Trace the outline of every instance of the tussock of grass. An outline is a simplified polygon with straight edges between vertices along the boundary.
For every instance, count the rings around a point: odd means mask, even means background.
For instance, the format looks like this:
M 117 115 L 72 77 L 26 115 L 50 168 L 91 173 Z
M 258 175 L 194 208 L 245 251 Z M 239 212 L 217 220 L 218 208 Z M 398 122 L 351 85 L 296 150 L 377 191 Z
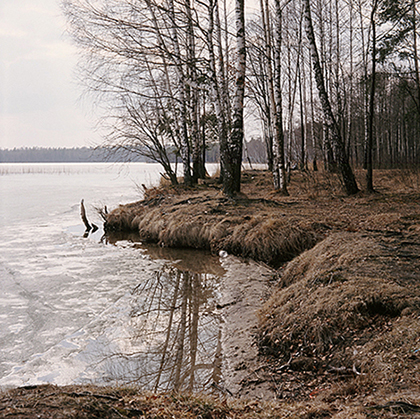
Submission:
M 157 203 L 146 200 L 130 206 L 122 206 L 113 211 L 107 218 L 107 230 L 117 230 L 138 231 L 141 240 L 158 244 L 165 247 L 203 249 L 215 252 L 222 250 L 234 255 L 253 259 L 277 267 L 284 262 L 290 260 L 315 244 L 320 236 L 316 229 L 309 223 L 298 221 L 294 223 L 286 222 L 278 210 L 270 208 L 270 202 L 257 205 L 266 206 L 264 215 L 253 216 L 242 215 L 236 202 L 221 198 L 214 200 L 205 196 L 200 196 L 185 202 L 173 197 L 167 197 Z M 245 208 L 248 213 L 252 211 L 253 201 L 241 198 L 241 209 Z
M 292 225 L 284 220 L 276 218 L 267 218 L 256 216 L 245 222 L 237 224 L 230 234 L 225 237 L 218 246 L 225 249 L 230 253 L 251 258 L 255 260 L 263 261 L 272 266 L 278 266 L 284 262 L 292 259 L 304 251 L 314 246 L 317 241 L 317 235 L 313 229 L 309 226 Z
M 320 369 L 344 367 L 351 371 L 355 367 L 369 376 L 370 384 L 380 382 L 389 384 L 400 378 L 394 368 L 407 374 L 407 367 L 414 350 L 420 348 L 420 291 L 417 285 L 407 281 L 395 282 L 392 269 L 382 262 L 390 258 L 385 245 L 377 238 L 358 233 L 335 233 L 289 263 L 281 275 L 278 286 L 260 312 L 260 323 L 261 327 L 260 344 L 265 352 L 274 354 L 287 360 L 291 357 L 304 356 L 313 358 Z M 417 362 L 416 371 L 420 371 L 419 360 L 416 355 L 411 361 Z M 401 359 L 399 363 L 392 362 L 397 357 Z

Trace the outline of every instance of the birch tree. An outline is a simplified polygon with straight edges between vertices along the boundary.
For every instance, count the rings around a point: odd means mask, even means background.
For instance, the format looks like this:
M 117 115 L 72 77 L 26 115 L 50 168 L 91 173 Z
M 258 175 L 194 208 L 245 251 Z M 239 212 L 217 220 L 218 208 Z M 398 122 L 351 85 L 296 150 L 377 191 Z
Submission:
M 311 54 L 314 70 L 315 79 L 324 116 L 325 123 L 329 129 L 332 135 L 332 140 L 336 150 L 337 160 L 346 192 L 350 195 L 357 193 L 359 189 L 349 162 L 344 143 L 340 132 L 339 127 L 333 114 L 329 98 L 326 89 L 315 38 L 311 14 L 310 4 L 310 0 L 304 0 L 305 23 L 307 36 L 311 50 Z
M 274 148 L 273 175 L 275 189 L 280 191 L 284 195 L 288 195 L 286 183 L 285 158 L 284 153 L 284 142 L 282 98 L 281 77 L 282 72 L 281 63 L 282 28 L 282 13 L 280 4 L 280 0 L 275 0 L 276 20 L 276 39 L 275 62 L 276 77 L 275 78 L 275 119 L 274 117 L 275 127 L 274 134 L 275 132 Z
M 236 0 L 235 7 L 236 29 L 236 47 L 237 59 L 236 66 L 235 89 L 232 112 L 232 129 L 228 144 L 226 163 L 224 168 L 223 183 L 223 190 L 228 195 L 236 195 L 240 190 L 242 155 L 244 136 L 244 105 L 245 83 L 246 59 L 245 32 L 245 19 L 244 0 Z

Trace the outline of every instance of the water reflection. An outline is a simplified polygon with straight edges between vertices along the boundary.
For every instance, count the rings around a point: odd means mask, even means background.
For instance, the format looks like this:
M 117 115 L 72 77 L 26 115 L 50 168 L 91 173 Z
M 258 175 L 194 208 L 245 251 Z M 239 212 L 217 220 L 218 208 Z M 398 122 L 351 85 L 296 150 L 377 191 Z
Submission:
M 105 382 L 116 382 L 135 383 L 146 389 L 153 390 L 178 390 L 201 391 L 220 381 L 221 371 L 221 332 L 220 319 L 216 312 L 220 279 L 224 272 L 217 258 L 204 252 L 184 250 L 164 249 L 157 246 L 145 247 L 133 241 L 134 237 L 128 237 L 133 247 L 139 248 L 153 258 L 171 260 L 151 275 L 143 276 L 137 285 L 131 290 L 126 324 L 117 332 L 121 335 L 114 339 L 108 334 L 107 339 L 108 343 L 96 341 L 93 347 L 84 352 L 85 359 Z M 96 360 L 86 359 L 93 355 Z M 111 242 L 120 242 L 121 237 Z M 102 350 L 102 357 L 97 353 Z
M 103 236 L 103 241 L 109 244 L 116 245 L 124 243 L 134 248 L 139 249 L 148 255 L 153 259 L 164 259 L 174 262 L 179 269 L 199 273 L 208 273 L 219 276 L 223 276 L 225 272 L 224 268 L 220 265 L 219 257 L 212 254 L 208 251 L 203 250 L 185 249 L 162 247 L 155 244 L 143 244 L 138 233 L 133 232 L 127 233 L 118 233 L 112 232 Z

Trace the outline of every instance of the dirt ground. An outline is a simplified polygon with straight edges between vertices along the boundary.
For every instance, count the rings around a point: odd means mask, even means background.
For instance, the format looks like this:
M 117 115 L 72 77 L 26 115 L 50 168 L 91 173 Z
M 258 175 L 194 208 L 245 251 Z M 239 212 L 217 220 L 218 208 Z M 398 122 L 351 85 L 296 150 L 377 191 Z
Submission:
M 242 194 L 236 200 L 224 197 L 212 179 L 195 189 L 162 187 L 147 190 L 143 201 L 120 207 L 107 216 L 107 229 L 111 236 L 123 231 L 138 231 L 143 241 L 158 243 L 164 247 L 202 248 L 252 259 L 273 272 L 269 280 L 270 292 L 260 309 L 254 338 L 257 348 L 252 365 L 247 361 L 234 367 L 242 379 L 235 399 L 220 391 L 213 395 L 146 394 L 137 389 L 93 388 L 59 388 L 50 386 L 16 389 L 0 394 L 0 417 L 52 417 L 237 418 L 265 417 L 276 418 L 420 418 L 420 171 L 375 171 L 376 193 L 345 197 L 337 176 L 325 173 L 293 172 L 288 197 L 273 193 L 269 173 L 248 170 L 243 177 Z M 275 401 L 264 401 L 252 396 L 265 391 L 275 395 Z M 363 173 L 357 173 L 359 184 L 363 184 Z

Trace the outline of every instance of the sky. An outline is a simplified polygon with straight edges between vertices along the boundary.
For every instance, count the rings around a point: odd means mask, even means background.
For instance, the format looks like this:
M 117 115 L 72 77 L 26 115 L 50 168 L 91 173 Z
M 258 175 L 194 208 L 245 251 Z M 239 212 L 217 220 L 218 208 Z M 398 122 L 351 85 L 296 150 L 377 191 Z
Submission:
M 0 148 L 29 147 L 69 147 L 90 146 L 98 143 L 99 139 L 94 129 L 94 115 L 90 114 L 88 105 L 80 100 L 82 89 L 77 84 L 74 73 L 77 62 L 76 48 L 71 43 L 65 33 L 66 24 L 59 7 L 59 0 L 0 0 Z
M 66 33 L 66 21 L 60 10 L 60 0 L 0 0 L 0 148 L 7 149 L 25 147 L 74 147 L 98 145 L 101 141 L 99 135 L 95 130 L 95 116 L 89 103 L 81 101 L 82 89 L 77 83 L 75 73 L 77 62 L 77 51 Z

